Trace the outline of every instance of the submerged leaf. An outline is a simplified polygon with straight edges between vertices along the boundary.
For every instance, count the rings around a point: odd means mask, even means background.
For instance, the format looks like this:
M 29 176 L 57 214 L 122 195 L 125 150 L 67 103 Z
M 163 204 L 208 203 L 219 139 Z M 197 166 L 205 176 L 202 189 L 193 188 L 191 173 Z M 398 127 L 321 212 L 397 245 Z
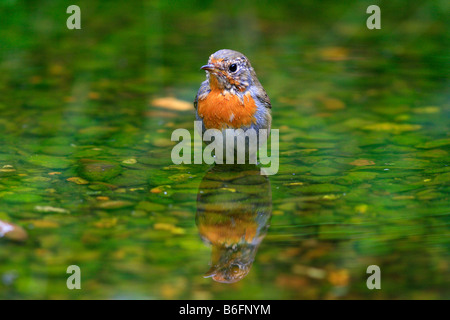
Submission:
M 185 101 L 179 100 L 173 97 L 166 97 L 162 98 L 158 98 L 151 101 L 151 104 L 154 106 L 171 110 L 184 111 L 193 109 L 193 104 Z
M 26 231 L 21 227 L 17 225 L 7 222 L 0 220 L 0 238 L 5 238 L 14 241 L 24 241 L 26 240 L 28 236 Z
M 386 131 L 395 133 L 399 133 L 409 131 L 413 131 L 418 130 L 422 127 L 421 125 L 411 124 L 407 124 L 385 123 L 375 123 L 377 124 L 372 124 L 364 126 L 363 128 L 364 130 L 375 131 Z
M 348 164 L 356 166 L 362 166 L 373 165 L 376 163 L 370 160 L 362 159 L 356 159 L 358 160 L 354 160 L 354 161 Z
M 73 182 L 79 185 L 82 185 L 89 184 L 89 181 L 86 180 L 82 178 L 78 177 L 72 177 L 65 180 L 72 182 Z

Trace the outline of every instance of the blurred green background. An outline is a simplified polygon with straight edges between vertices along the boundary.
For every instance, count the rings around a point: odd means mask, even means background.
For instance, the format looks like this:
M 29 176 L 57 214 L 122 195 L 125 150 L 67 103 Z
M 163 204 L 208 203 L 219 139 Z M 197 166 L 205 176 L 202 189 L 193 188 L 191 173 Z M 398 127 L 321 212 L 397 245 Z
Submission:
M 449 267 L 449 81 L 449 1 L 166 1 L 0 1 L 0 221 L 23 227 L 29 238 L 0 237 L 0 299 L 411 299 L 449 299 Z M 223 48 L 238 50 L 249 58 L 272 101 L 273 128 L 280 130 L 280 171 L 266 182 L 255 181 L 251 175 L 232 172 L 211 178 L 208 165 L 172 165 L 170 133 L 177 128 L 193 129 L 194 111 L 189 106 L 206 74 L 199 69 L 213 52 Z M 250 272 L 242 280 L 232 284 L 219 283 L 203 276 L 210 266 L 212 248 L 202 241 L 204 226 L 225 223 L 219 219 L 195 220 L 202 200 L 220 212 L 228 205 L 243 204 L 248 212 L 235 213 L 260 235 Z M 381 30 L 366 29 L 366 8 L 374 3 L 381 7 Z M 66 268 L 75 263 L 82 270 L 82 290 L 68 290 Z M 366 268 L 373 264 L 381 267 L 381 290 L 366 289 Z M 74 3 L 81 8 L 81 30 L 66 29 L 67 7 Z M 197 200 L 201 181 L 210 198 Z M 255 219 L 259 210 L 264 210 L 264 220 Z

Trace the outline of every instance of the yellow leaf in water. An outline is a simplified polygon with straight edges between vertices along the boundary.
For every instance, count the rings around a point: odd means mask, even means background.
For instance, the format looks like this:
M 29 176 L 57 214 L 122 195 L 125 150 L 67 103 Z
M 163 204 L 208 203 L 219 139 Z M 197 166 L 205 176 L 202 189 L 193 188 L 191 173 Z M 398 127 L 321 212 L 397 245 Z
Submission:
M 155 223 L 154 225 L 154 229 L 157 230 L 164 230 L 171 231 L 176 227 L 172 224 L 164 223 Z
M 119 200 L 108 200 L 110 201 L 105 201 L 99 202 L 96 206 L 97 208 L 109 210 L 107 209 L 119 209 L 132 206 L 134 204 L 133 203 L 129 201 Z
M 146 189 L 142 187 L 137 187 L 139 188 L 130 188 L 129 190 L 132 192 L 138 191 L 142 191 Z
M 275 281 L 276 281 L 277 286 L 293 289 L 299 290 L 307 285 L 308 281 L 305 277 L 288 275 L 283 274 L 278 276 L 277 277 Z
M 192 295 L 194 300 L 212 300 L 213 298 L 212 293 L 208 292 L 209 291 L 205 291 L 195 290 L 197 291 L 193 291 Z
M 325 60 L 336 61 L 342 61 L 347 59 L 348 58 L 348 54 L 349 52 L 347 48 L 341 47 L 326 47 L 328 48 L 324 48 L 319 51 L 320 56 Z
M 181 182 L 185 181 L 189 179 L 195 178 L 196 176 L 191 174 L 179 173 L 181 174 L 177 174 L 170 176 L 169 175 L 169 179 L 176 182 Z
M 363 129 L 373 131 L 386 131 L 390 132 L 399 133 L 409 131 L 413 131 L 421 129 L 421 125 L 409 124 L 386 123 L 376 123 L 378 124 L 373 124 L 364 126 Z
M 324 97 L 319 98 L 319 100 L 323 103 L 324 107 L 328 110 L 340 110 L 345 108 L 345 104 L 341 100 L 334 98 Z
M 72 182 L 73 182 L 79 185 L 82 185 L 89 184 L 89 181 L 86 180 L 80 177 L 72 177 L 65 180 Z
M 324 194 L 323 199 L 328 200 L 335 200 L 339 198 L 340 198 L 340 196 L 333 194 L 328 194 L 330 195 L 325 195 Z
M 285 186 L 301 186 L 305 184 L 302 182 L 294 182 L 292 183 L 288 183 L 282 184 Z
M 127 159 L 122 161 L 122 163 L 127 164 L 136 164 L 137 162 L 137 160 L 133 158 L 129 159 Z
M 114 217 L 115 218 L 104 218 L 99 221 L 93 224 L 98 228 L 111 228 L 117 225 L 117 223 L 118 219 Z
M 48 212 L 65 213 L 69 213 L 69 211 L 63 208 L 54 207 L 50 206 L 35 206 L 35 210 L 41 212 Z
M 183 228 L 177 227 L 175 225 L 167 223 L 155 223 L 154 225 L 154 229 L 157 230 L 163 230 L 170 231 L 172 234 L 179 235 L 185 234 L 185 230 Z
M 59 224 L 57 222 L 46 220 L 29 220 L 25 222 L 32 224 L 35 228 L 55 228 L 59 227 Z
M 49 68 L 49 72 L 53 75 L 60 75 L 64 73 L 64 67 L 62 65 L 58 64 L 51 64 Z
M 414 196 L 410 195 L 404 195 L 400 196 L 395 196 L 391 199 L 398 200 L 410 200 L 415 198 Z
M 413 111 L 414 113 L 423 114 L 429 114 L 438 113 L 440 112 L 440 108 L 436 106 L 428 106 L 424 107 L 414 108 Z
M 179 227 L 174 227 L 176 228 L 171 229 L 171 231 L 173 234 L 180 235 L 185 234 L 185 230 Z
M 184 101 L 183 100 L 179 100 L 173 97 L 165 97 L 163 98 L 158 98 L 151 101 L 151 104 L 154 106 L 171 110 L 184 111 L 193 109 L 193 103 Z
M 175 298 L 179 292 L 178 292 L 177 288 L 174 287 L 168 284 L 163 284 L 160 289 L 161 293 L 161 294 L 165 299 L 169 299 L 170 300 Z
M 4 165 L 0 170 L 0 172 L 13 172 L 17 170 L 11 165 Z
M 88 97 L 93 100 L 95 100 L 99 99 L 100 96 L 99 93 L 95 92 L 89 92 Z
M 359 213 L 363 213 L 363 214 L 367 212 L 368 206 L 367 204 L 360 204 L 362 205 L 358 205 L 355 207 L 355 211 Z
M 167 191 L 167 190 L 171 188 L 169 185 L 163 185 L 161 186 L 155 187 L 150 190 L 150 192 L 156 194 Z
M 158 138 L 153 141 L 153 145 L 155 145 L 157 147 L 162 147 L 160 148 L 169 147 L 175 145 L 175 142 L 174 142 L 169 139 L 162 138 Z
M 354 160 L 354 161 L 348 164 L 356 166 L 362 166 L 373 165 L 376 163 L 370 160 L 362 159 L 356 159 L 358 160 Z
M 157 194 L 162 192 L 162 188 L 158 187 L 154 187 L 156 188 L 153 188 L 149 191 L 152 193 Z
M 325 270 L 307 266 L 301 265 L 294 265 L 292 269 L 293 273 L 301 275 L 306 275 L 312 278 L 318 279 L 322 279 L 326 277 L 326 273 L 327 274 Z
M 349 274 L 347 270 L 343 269 L 341 270 L 331 271 L 329 274 L 328 279 L 330 283 L 336 286 L 343 286 L 348 285 L 349 281 Z

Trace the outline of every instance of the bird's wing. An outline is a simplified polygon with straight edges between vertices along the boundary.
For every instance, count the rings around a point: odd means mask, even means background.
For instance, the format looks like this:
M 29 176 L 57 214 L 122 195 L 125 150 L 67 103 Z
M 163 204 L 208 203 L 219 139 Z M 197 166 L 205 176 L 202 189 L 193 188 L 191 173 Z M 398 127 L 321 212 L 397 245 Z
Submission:
M 210 90 L 209 84 L 208 80 L 205 80 L 201 85 L 195 98 L 194 103 L 194 107 L 197 111 L 198 100 L 200 95 L 201 96 L 206 95 Z
M 259 100 L 263 103 L 265 107 L 271 109 L 271 103 L 269 97 L 261 85 L 261 88 L 258 92 L 257 96 Z
M 257 99 L 267 108 L 271 109 L 271 104 L 270 99 L 263 87 L 259 81 L 253 68 L 252 67 L 251 72 L 252 72 L 253 84 L 255 88 L 255 94 Z

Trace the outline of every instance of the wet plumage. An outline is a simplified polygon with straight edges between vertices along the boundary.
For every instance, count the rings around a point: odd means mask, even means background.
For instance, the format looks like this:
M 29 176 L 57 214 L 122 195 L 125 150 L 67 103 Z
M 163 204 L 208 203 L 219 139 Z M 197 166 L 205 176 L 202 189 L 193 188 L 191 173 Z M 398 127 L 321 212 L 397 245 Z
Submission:
M 218 129 L 220 130 L 229 128 L 246 130 L 252 128 L 258 131 L 260 129 L 270 129 L 271 123 L 271 116 L 270 112 L 271 106 L 270 100 L 264 89 L 257 78 L 256 74 L 248 59 L 241 53 L 228 49 L 224 49 L 216 52 L 209 57 L 208 64 L 202 67 L 207 73 L 207 79 L 202 84 L 195 99 L 194 105 L 196 109 L 197 120 L 201 120 L 203 124 L 203 132 L 207 129 Z

